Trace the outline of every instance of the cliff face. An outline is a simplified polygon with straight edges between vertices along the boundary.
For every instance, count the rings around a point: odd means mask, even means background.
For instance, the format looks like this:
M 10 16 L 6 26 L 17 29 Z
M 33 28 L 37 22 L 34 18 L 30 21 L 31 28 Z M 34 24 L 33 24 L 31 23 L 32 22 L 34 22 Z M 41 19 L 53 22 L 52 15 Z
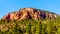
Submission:
M 37 9 L 31 8 L 25 8 L 21 9 L 19 11 L 10 13 L 2 18 L 4 20 L 17 20 L 30 19 L 45 19 L 46 18 L 53 19 L 57 18 L 57 15 L 55 14 L 50 13 L 46 13 L 42 11 L 38 11 Z

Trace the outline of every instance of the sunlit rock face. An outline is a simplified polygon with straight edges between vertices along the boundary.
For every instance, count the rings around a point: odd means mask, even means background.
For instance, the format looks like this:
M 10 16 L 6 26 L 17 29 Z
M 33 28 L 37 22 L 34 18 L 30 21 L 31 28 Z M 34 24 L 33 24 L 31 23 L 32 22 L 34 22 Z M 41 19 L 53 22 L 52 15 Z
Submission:
M 38 11 L 37 9 L 31 8 L 25 8 L 21 9 L 19 11 L 10 13 L 2 18 L 4 20 L 17 20 L 30 19 L 40 19 L 51 18 L 52 19 L 53 18 L 57 18 L 57 15 L 55 14 L 42 12 L 43 11 Z

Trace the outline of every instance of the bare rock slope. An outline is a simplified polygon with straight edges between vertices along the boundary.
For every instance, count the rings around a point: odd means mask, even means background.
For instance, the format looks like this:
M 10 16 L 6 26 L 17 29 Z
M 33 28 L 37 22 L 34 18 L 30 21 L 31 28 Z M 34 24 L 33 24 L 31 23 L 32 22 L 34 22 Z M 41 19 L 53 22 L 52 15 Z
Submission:
M 45 18 L 53 19 L 57 18 L 57 15 L 52 13 L 41 11 L 43 10 L 39 10 L 32 8 L 24 8 L 22 9 L 18 10 L 20 11 L 8 13 L 5 17 L 4 15 L 2 19 L 5 20 L 17 20 L 30 19 L 47 19 Z

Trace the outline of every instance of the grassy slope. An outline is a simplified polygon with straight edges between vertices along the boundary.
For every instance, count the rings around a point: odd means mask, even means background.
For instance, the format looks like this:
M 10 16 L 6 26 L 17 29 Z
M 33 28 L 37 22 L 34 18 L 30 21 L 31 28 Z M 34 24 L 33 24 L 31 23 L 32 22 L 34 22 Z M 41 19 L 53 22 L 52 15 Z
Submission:
M 35 20 L 31 19 L 33 20 L 29 19 L 19 21 L 15 20 L 13 21 L 9 21 L 5 20 L 4 22 L 4 20 L 0 20 L 0 34 L 60 34 L 60 17 L 54 20 L 51 20 L 47 19 L 40 21 L 42 20 Z

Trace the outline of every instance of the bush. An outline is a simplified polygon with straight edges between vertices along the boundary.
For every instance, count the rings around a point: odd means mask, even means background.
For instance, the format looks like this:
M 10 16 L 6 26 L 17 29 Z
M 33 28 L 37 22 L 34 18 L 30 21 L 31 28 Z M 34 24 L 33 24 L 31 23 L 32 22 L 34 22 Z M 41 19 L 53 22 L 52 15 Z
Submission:
M 55 20 L 51 20 L 47 19 L 45 20 L 40 21 L 42 20 L 37 20 L 29 19 L 18 21 L 17 20 L 11 21 L 11 19 L 8 23 L 7 20 L 0 20 L 0 34 L 60 34 L 60 19 L 59 18 Z

